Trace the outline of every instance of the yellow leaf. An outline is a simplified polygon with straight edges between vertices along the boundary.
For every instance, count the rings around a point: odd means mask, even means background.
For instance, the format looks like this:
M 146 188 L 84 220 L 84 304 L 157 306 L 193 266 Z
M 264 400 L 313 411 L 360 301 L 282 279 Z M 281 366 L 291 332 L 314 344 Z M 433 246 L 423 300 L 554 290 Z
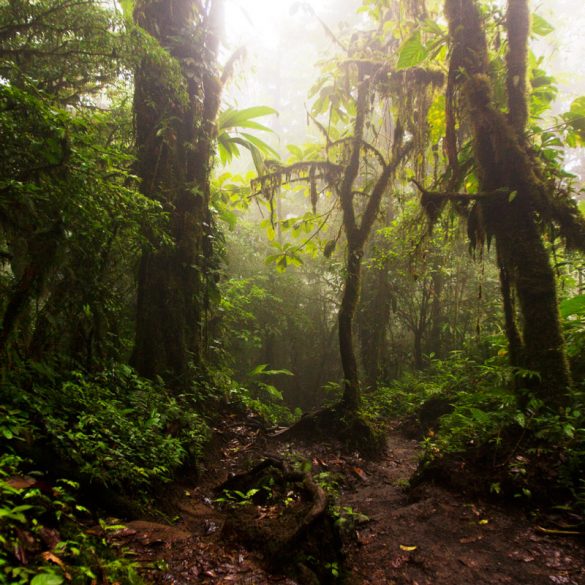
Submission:
M 400 549 L 407 552 L 411 552 L 416 550 L 417 548 L 417 546 L 412 546 L 400 545 Z
M 489 522 L 489 520 L 485 519 L 483 519 L 479 521 L 479 524 L 482 525 L 487 525 Z

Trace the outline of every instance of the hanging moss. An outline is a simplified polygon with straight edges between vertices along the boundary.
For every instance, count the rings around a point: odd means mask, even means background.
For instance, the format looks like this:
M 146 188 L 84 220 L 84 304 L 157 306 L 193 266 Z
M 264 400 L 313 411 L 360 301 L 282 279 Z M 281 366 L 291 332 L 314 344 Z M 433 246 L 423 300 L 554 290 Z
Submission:
M 509 0 L 506 19 L 506 25 L 508 33 L 508 51 L 506 56 L 507 70 L 507 88 L 509 113 L 508 120 L 519 136 L 523 136 L 528 119 L 527 61 L 528 55 L 528 40 L 530 29 L 530 13 L 527 0 Z
M 480 188 L 488 196 L 479 198 L 468 218 L 468 231 L 473 245 L 495 238 L 499 266 L 508 341 L 513 365 L 534 370 L 540 374 L 539 382 L 532 385 L 544 400 L 551 404 L 561 403 L 571 382 L 559 320 L 555 278 L 539 231 L 541 218 L 548 222 L 555 221 L 555 215 L 574 228 L 580 224 L 570 205 L 560 211 L 555 209 L 552 193 L 525 142 L 524 133 L 527 117 L 526 94 L 526 62 L 528 30 L 527 8 L 525 0 L 511 1 L 507 19 L 508 32 L 511 42 L 508 57 L 512 70 L 508 72 L 508 97 L 511 112 L 506 117 L 494 104 L 486 37 L 477 3 L 472 0 L 447 0 L 446 9 L 451 41 L 462 71 L 453 81 L 459 84 L 465 100 L 466 119 L 472 132 L 474 153 Z M 521 317 L 522 336 L 516 324 L 515 297 Z

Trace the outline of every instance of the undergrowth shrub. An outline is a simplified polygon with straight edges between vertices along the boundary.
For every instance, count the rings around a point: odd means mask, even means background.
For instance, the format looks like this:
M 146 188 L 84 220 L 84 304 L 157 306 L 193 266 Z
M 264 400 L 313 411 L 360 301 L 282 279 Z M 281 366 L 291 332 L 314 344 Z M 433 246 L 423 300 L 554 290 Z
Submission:
M 0 583 L 14 585 L 50 585 L 100 583 L 116 583 L 134 585 L 143 583 L 137 572 L 137 565 L 124 550 L 113 551 L 108 545 L 106 538 L 108 526 L 101 521 L 99 530 L 88 531 L 87 526 L 95 523 L 85 508 L 78 503 L 75 493 L 79 485 L 69 480 L 49 480 L 40 473 L 31 471 L 31 463 L 16 454 L 17 443 L 27 441 L 31 428 L 28 413 L 12 408 L 0 407 L 0 446 L 2 450 L 0 457 Z
M 64 376 L 58 375 L 46 365 L 33 364 L 25 372 L 20 372 L 17 380 L 6 384 L 0 395 L 3 402 L 26 413 L 34 426 L 29 427 L 28 443 L 34 443 L 35 452 L 44 450 L 66 464 L 81 481 L 133 493 L 148 491 L 154 484 L 169 481 L 178 467 L 189 459 L 194 460 L 200 456 L 209 435 L 208 425 L 194 410 L 187 397 L 171 395 L 163 385 L 139 378 L 128 366 L 118 366 L 90 376 L 76 370 Z
M 270 378 L 281 375 L 292 376 L 290 371 L 283 369 L 274 370 L 269 368 L 267 364 L 260 364 L 250 371 L 246 377 L 245 386 L 232 379 L 229 387 L 228 400 L 234 404 L 238 404 L 259 416 L 268 425 L 290 425 L 300 418 L 301 410 L 297 408 L 293 411 L 285 404 L 283 395 L 277 387 L 269 382 Z
M 554 410 L 525 391 L 514 390 L 514 382 L 530 379 L 535 373 L 507 366 L 505 352 L 501 349 L 494 357 L 481 361 L 461 352 L 455 352 L 447 360 L 435 360 L 427 371 L 409 374 L 403 378 L 366 396 L 367 410 L 379 418 L 418 417 L 420 424 L 425 406 L 437 399 L 449 404 L 449 412 L 439 412 L 436 422 L 431 428 L 419 427 L 426 434 L 422 439 L 422 468 L 449 465 L 456 461 L 473 469 L 485 483 L 484 489 L 510 496 L 532 497 L 536 491 L 544 498 L 561 498 L 556 504 L 566 503 L 575 510 L 585 512 L 585 395 L 581 387 L 573 390 L 568 402 L 572 406 Z

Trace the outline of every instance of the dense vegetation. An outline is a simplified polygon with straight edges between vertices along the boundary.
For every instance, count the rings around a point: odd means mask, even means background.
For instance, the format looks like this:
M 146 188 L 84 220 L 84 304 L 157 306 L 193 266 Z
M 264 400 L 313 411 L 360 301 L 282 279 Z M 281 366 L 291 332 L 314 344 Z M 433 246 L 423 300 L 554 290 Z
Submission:
M 566 171 L 565 157 L 580 157 L 585 140 L 585 98 L 574 99 L 559 113 L 557 84 L 531 46 L 532 40 L 553 34 L 553 27 L 524 0 L 509 0 L 506 8 L 487 0 L 408 1 L 364 0 L 359 10 L 359 29 L 335 33 L 302 1 L 294 8 L 324 27 L 338 53 L 323 62 L 312 91 L 308 118 L 317 138 L 277 150 L 269 125 L 275 110 L 261 105 L 240 109 L 221 100 L 236 70 L 246 67 L 239 52 L 221 61 L 223 0 L 124 0 L 113 6 L 98 0 L 11 0 L 0 7 L 0 582 L 57 585 L 64 583 L 140 583 L 135 563 L 108 550 L 101 513 L 131 514 L 154 504 L 158 490 L 181 472 L 192 472 L 206 453 L 214 424 L 229 413 L 254 412 L 266 426 L 289 425 L 311 409 L 317 425 L 333 417 L 341 439 L 359 430 L 363 440 L 379 447 L 387 423 L 398 419 L 422 440 L 424 456 L 418 477 L 446 477 L 465 466 L 480 491 L 537 505 L 549 502 L 585 514 L 585 301 L 584 280 L 585 221 L 579 208 L 580 178 Z

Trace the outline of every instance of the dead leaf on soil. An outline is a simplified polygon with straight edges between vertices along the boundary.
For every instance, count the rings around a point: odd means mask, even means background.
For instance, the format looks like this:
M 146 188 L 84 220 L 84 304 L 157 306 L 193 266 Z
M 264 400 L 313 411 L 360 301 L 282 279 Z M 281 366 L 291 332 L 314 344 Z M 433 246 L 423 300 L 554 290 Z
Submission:
M 509 554 L 508 555 L 509 558 L 523 562 L 527 563 L 535 561 L 535 557 L 522 551 L 514 551 Z
M 551 581 L 551 582 L 557 585 L 573 585 L 575 582 L 571 580 L 568 576 L 562 575 L 552 575 L 548 577 Z
M 474 515 L 478 517 L 481 516 L 481 511 L 474 505 L 476 504 L 472 504 L 470 507 Z
M 400 544 L 400 549 L 406 552 L 411 552 L 417 550 L 417 546 L 410 546 Z
M 375 536 L 374 534 L 370 534 L 366 536 L 364 536 L 361 532 L 357 531 L 356 532 L 356 536 L 357 540 L 360 545 L 367 545 L 371 543 L 374 540 Z
M 536 529 L 537 531 L 547 535 L 570 536 L 580 536 L 585 535 L 585 532 L 579 531 L 559 529 L 548 529 L 537 525 Z
M 469 544 L 480 541 L 483 539 L 483 535 L 475 535 L 477 536 L 462 538 L 458 541 L 462 544 Z
M 395 558 L 391 561 L 390 562 L 390 566 L 395 569 L 398 569 L 405 565 L 409 560 L 409 556 L 407 555 L 401 554 Z

